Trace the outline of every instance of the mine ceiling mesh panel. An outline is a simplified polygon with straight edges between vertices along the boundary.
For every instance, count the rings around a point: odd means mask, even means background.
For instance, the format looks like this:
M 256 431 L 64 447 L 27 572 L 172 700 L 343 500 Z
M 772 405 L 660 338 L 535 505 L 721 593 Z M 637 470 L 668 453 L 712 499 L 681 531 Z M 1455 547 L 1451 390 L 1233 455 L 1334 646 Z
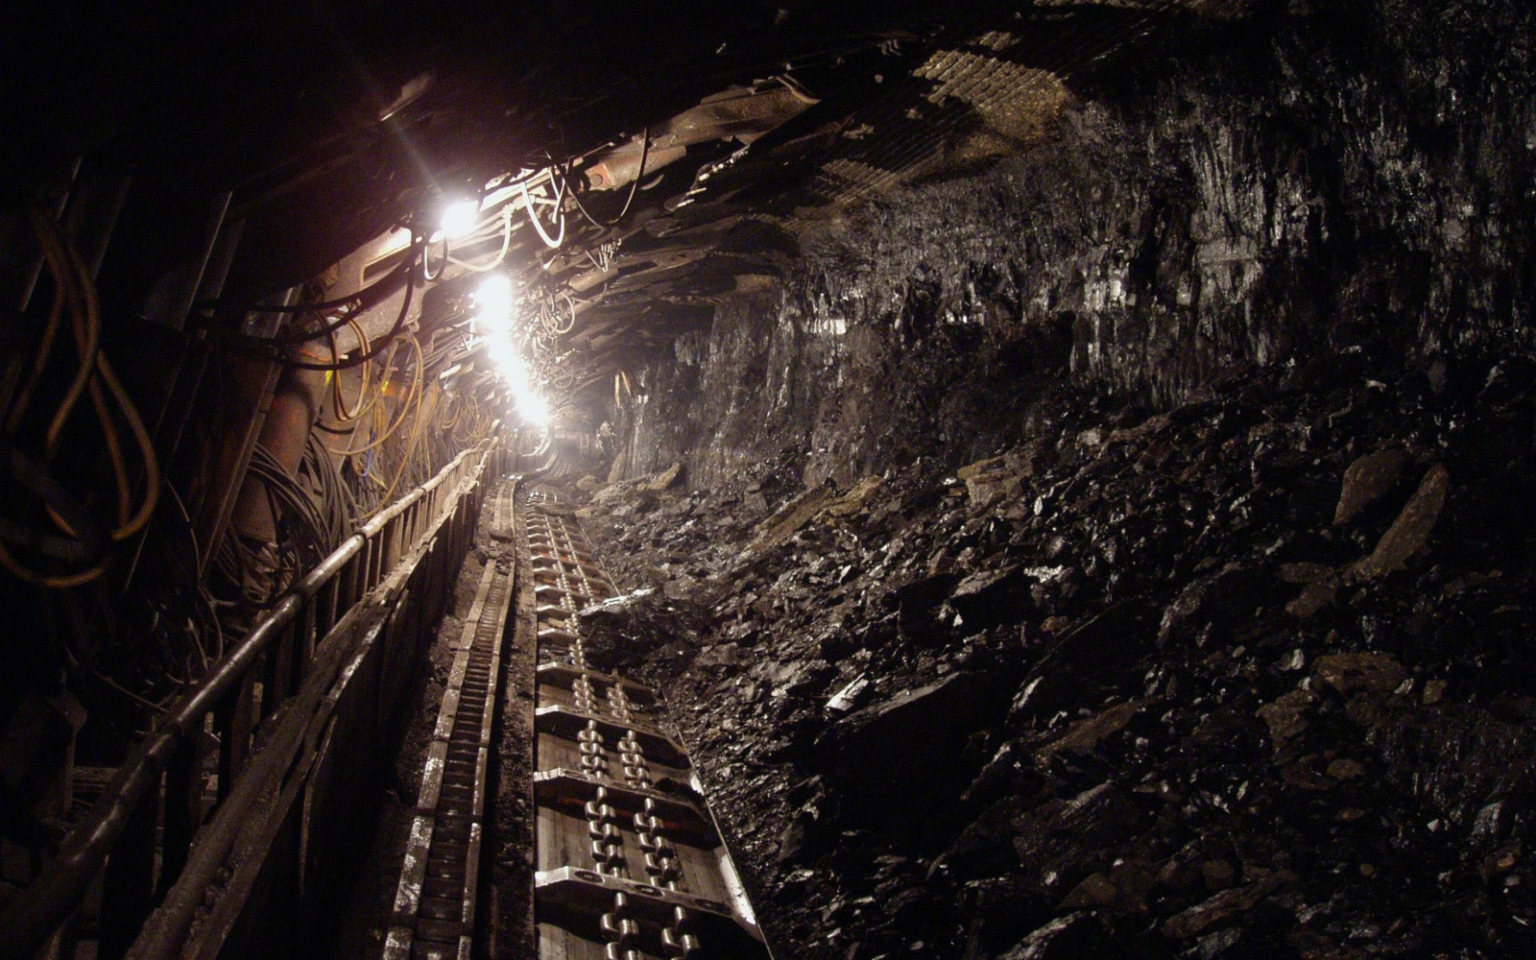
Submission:
M 951 31 L 911 73 L 893 85 L 891 91 L 858 112 L 812 175 L 795 215 L 815 220 L 905 182 L 951 170 L 961 170 L 1007 155 L 1041 139 L 1071 96 L 1063 80 L 1145 34 L 1171 15 L 1200 11 L 1212 4 L 1184 2 L 1069 4 L 1052 0 L 1027 6 L 1012 4 L 988 7 Z M 1000 18 L 1015 21 L 1005 29 L 996 27 Z

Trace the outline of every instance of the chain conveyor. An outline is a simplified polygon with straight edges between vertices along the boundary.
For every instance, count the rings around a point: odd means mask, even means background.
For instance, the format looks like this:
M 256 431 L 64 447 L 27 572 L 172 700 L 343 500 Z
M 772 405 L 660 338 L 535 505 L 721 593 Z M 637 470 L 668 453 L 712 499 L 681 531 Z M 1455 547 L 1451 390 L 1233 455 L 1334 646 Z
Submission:
M 686 750 L 668 728 L 660 695 L 652 689 L 589 664 L 577 611 L 615 597 L 618 591 L 594 558 L 575 518 L 546 491 L 530 493 L 525 517 L 526 557 L 537 603 L 537 690 L 534 795 L 536 810 L 535 916 L 540 960 L 750 960 L 771 957 L 717 826 L 707 808 Z

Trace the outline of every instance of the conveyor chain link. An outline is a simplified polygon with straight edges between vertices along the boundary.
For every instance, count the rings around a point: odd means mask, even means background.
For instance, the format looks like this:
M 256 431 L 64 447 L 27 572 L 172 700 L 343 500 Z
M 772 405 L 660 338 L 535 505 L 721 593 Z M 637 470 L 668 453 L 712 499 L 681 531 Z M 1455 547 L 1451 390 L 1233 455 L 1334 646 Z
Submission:
M 662 930 L 662 941 L 669 958 L 676 960 L 690 960 L 700 956 L 699 939 L 691 933 L 692 925 L 690 916 L 686 908 L 679 906 L 674 908 L 672 923 Z
M 626 893 L 615 893 L 612 910 L 601 915 L 600 928 L 604 938 L 607 942 L 604 949 L 605 960 L 642 960 L 640 953 L 632 948 L 639 937 L 640 928 L 637 922 L 627 917 L 629 903 Z

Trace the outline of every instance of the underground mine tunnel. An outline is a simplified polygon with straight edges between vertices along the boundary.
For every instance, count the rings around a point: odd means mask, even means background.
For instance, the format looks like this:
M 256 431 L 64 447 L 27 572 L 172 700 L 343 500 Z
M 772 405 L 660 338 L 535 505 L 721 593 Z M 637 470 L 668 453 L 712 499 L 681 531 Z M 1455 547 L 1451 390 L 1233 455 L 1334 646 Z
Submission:
M 507 4 L 274 0 L 247 5 L 39 6 L 6 14 L 0 226 L 0 957 L 54 960 L 924 960 L 1515 958 L 1536 956 L 1536 483 L 1536 10 L 1522 0 L 941 0 Z

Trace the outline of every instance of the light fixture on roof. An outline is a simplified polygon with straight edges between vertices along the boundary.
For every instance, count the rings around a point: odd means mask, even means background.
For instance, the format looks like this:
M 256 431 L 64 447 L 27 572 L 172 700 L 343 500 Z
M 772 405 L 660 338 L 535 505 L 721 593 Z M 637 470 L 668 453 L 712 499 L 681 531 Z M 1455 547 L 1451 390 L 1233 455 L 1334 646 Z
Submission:
M 494 332 L 504 334 L 510 331 L 514 305 L 514 289 L 511 279 L 505 274 L 496 273 L 486 276 L 474 293 L 473 298 L 476 305 L 475 323 L 477 331 L 483 333 Z
M 450 239 L 455 239 L 465 236 L 473 231 L 478 224 L 479 214 L 479 203 L 474 200 L 450 201 L 443 209 L 440 225 L 441 234 Z
M 551 419 L 551 411 L 547 400 L 535 389 L 527 363 L 514 346 L 511 334 L 511 323 L 515 300 L 515 289 L 508 275 L 498 273 L 487 276 L 474 293 L 476 331 L 483 340 L 486 354 L 494 365 L 500 378 L 509 388 L 517 413 L 532 426 L 546 427 Z
M 530 390 L 515 397 L 515 405 L 517 413 L 532 426 L 545 427 L 549 425 L 552 415 L 547 401 L 539 394 Z

